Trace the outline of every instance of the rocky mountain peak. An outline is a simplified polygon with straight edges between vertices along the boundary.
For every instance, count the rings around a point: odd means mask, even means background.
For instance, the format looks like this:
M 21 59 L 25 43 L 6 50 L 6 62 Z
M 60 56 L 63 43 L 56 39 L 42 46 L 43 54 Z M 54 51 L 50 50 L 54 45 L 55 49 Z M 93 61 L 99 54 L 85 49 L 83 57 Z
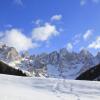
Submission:
M 56 51 L 55 51 L 49 54 L 49 62 L 52 64 L 57 64 L 59 60 L 59 53 Z
M 95 57 L 97 62 L 100 63 L 100 52 L 98 52 L 96 56 L 97 57 Z
M 13 60 L 17 60 L 19 57 L 19 55 L 17 51 L 14 47 L 9 47 L 5 53 L 6 53 L 7 57 L 7 59 Z
M 60 49 L 59 53 L 63 56 L 67 55 L 68 54 L 69 54 L 68 50 L 65 48 L 61 48 L 63 49 Z
M 8 47 L 7 45 L 3 44 L 1 45 L 0 46 L 0 60 L 3 60 L 8 62 L 11 61 L 19 59 L 20 56 L 19 55 L 17 51 L 14 47 Z
M 98 52 L 96 56 L 96 57 L 100 58 L 100 52 Z
M 87 59 L 87 61 L 93 59 L 95 57 L 86 49 L 82 49 L 79 54 L 80 55 L 78 55 L 80 60 L 82 60 L 86 61 Z
M 83 49 L 80 51 L 80 55 L 82 55 L 86 56 L 91 55 L 92 57 L 92 55 L 87 49 Z

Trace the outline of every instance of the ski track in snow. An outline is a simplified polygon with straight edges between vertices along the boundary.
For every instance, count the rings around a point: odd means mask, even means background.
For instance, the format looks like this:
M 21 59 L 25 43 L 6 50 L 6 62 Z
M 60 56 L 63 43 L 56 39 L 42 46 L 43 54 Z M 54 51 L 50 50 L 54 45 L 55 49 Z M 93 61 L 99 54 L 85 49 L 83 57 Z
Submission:
M 47 78 L 42 78 L 24 77 L 14 76 L 8 75 L 4 75 L 0 74 L 0 100 L 100 100 L 100 84 L 99 82 L 91 81 L 93 82 L 87 81 L 70 80 L 58 79 L 51 78 L 45 79 Z

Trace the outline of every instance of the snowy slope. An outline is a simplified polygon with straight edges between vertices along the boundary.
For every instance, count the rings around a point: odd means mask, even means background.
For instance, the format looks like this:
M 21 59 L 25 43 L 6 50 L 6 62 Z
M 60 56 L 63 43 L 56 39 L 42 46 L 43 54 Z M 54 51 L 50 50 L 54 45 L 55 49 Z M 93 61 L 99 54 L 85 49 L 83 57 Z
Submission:
M 8 75 L 2 75 L 1 73 L 0 78 L 0 100 L 100 100 L 100 83 L 98 82 L 80 81 L 71 80 L 67 80 L 61 79 L 63 80 L 57 79 L 50 78 L 52 79 L 41 78 L 23 77 L 12 76 Z

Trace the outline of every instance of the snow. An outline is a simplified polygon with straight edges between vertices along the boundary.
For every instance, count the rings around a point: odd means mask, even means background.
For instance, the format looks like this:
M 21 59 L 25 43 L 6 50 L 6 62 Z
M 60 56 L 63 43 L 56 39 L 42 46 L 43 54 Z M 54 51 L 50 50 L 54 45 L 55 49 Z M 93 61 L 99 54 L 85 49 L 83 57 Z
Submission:
M 0 100 L 100 100 L 100 84 L 99 82 L 91 81 L 93 82 L 88 81 L 84 81 L 68 80 L 60 79 L 48 78 L 42 78 L 24 77 L 14 76 L 8 75 L 4 75 L 0 74 Z
M 78 75 L 78 74 L 83 66 L 83 63 L 78 63 L 80 64 L 72 64 L 72 66 L 68 65 L 67 64 L 64 68 L 63 66 L 61 70 L 60 70 L 58 66 L 52 65 L 51 64 L 47 65 L 47 74 L 51 79 L 51 77 L 54 78 L 61 78 L 71 79 L 75 79 Z M 62 70 L 62 72 L 60 71 Z M 63 76 L 64 77 L 62 77 L 62 76 Z
M 47 68 L 47 74 L 51 77 L 59 77 L 60 73 L 58 69 L 59 68 L 53 65 L 48 65 Z
M 77 64 L 74 65 L 74 63 L 72 66 L 68 65 L 67 66 L 63 68 L 63 72 L 62 75 L 66 77 L 64 78 L 71 79 L 75 79 L 83 66 L 83 64 L 81 63 Z

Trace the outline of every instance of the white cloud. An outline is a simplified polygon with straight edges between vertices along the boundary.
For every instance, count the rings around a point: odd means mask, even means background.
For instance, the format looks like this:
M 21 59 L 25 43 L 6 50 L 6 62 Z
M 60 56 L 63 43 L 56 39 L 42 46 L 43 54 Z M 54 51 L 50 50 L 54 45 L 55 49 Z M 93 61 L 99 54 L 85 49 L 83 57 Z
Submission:
M 62 19 L 62 15 L 60 13 L 59 15 L 55 15 L 51 17 L 52 22 L 54 20 L 58 21 Z
M 18 5 L 23 6 L 23 4 L 22 0 L 14 0 L 14 3 Z
M 87 0 L 80 0 L 80 5 L 83 6 L 87 3 Z
M 91 2 L 95 4 L 96 4 L 100 3 L 100 0 L 80 0 L 80 5 L 82 6 L 86 5 L 86 4 Z
M 67 49 L 68 51 L 72 51 L 73 47 L 74 46 L 70 43 L 67 44 Z
M 16 29 L 10 29 L 12 30 L 8 30 L 4 32 L 0 32 L 3 34 L 4 34 L 0 41 L 8 45 L 9 46 L 15 47 L 19 52 L 21 51 L 28 50 L 32 48 L 38 47 L 37 46 L 37 44 L 36 43 L 32 43 L 32 40 L 24 35 L 20 30 Z
M 80 41 L 81 40 L 75 40 L 73 43 L 73 45 L 77 45 Z
M 77 34 L 72 38 L 73 44 L 74 45 L 76 45 L 80 42 L 81 38 L 81 34 Z
M 97 3 L 99 3 L 100 1 L 100 0 L 92 0 L 92 2 Z
M 43 20 L 39 19 L 35 20 L 37 21 L 32 21 L 32 25 L 33 24 L 40 26 L 42 24 Z
M 84 41 L 85 40 L 88 40 L 93 34 L 93 30 L 92 29 L 88 29 L 90 30 L 87 30 L 83 36 Z
M 81 36 L 81 34 L 76 34 L 74 37 L 74 39 L 79 39 Z
M 3 26 L 6 28 L 12 28 L 13 26 L 14 25 L 8 24 Z
M 32 34 L 32 36 L 33 40 L 40 41 L 45 41 L 49 39 L 49 38 L 53 36 L 57 36 L 59 33 L 57 30 L 55 25 L 51 25 L 50 23 L 45 23 L 45 25 L 44 26 L 40 26 L 33 29 Z
M 46 41 L 46 48 L 49 48 L 50 46 L 50 41 Z
M 2 38 L 4 34 L 1 32 L 0 33 L 0 40 Z
M 89 44 L 88 48 L 100 49 L 100 36 L 98 36 L 96 40 L 97 41 L 94 41 L 90 44 Z
M 43 20 L 37 19 L 35 22 L 36 25 L 40 25 L 40 24 L 42 21 Z
M 64 29 L 63 28 L 59 28 L 59 32 L 64 32 Z

